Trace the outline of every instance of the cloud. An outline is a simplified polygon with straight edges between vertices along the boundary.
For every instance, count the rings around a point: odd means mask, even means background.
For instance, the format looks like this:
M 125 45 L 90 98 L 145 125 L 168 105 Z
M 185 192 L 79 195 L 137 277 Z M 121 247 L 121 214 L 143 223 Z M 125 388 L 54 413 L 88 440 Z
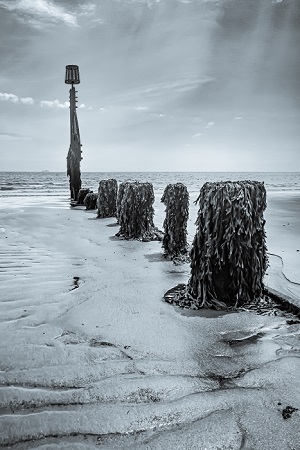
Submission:
M 53 101 L 49 101 L 45 100 L 40 101 L 40 105 L 43 109 L 45 107 L 48 108 L 52 108 L 65 109 L 69 108 L 69 102 L 66 102 L 62 103 L 57 99 Z
M 87 4 L 84 4 L 80 5 L 80 15 L 90 15 L 95 13 L 96 9 L 96 5 L 91 3 Z
M 14 11 L 20 14 L 19 19 L 23 21 L 27 19 L 24 15 L 31 17 L 31 24 L 37 26 L 42 22 L 62 22 L 68 25 L 73 26 L 77 26 L 77 20 L 75 15 L 68 12 L 61 6 L 55 4 L 49 0 L 0 0 L 0 6 L 1 6 L 9 11 Z
M 215 122 L 210 122 L 204 127 L 208 129 L 209 128 L 213 127 L 215 124 Z
M 24 97 L 19 98 L 17 95 L 9 93 L 1 93 L 0 91 L 0 101 L 9 101 L 13 103 L 20 103 L 30 105 L 34 104 L 34 99 L 31 97 Z
M 17 133 L 5 132 L 1 132 L 0 130 L 0 140 L 30 140 L 30 137 Z
M 14 103 L 15 103 L 19 102 L 19 98 L 18 96 L 14 94 L 4 93 L 0 93 L 0 100 L 3 101 L 10 101 Z
M 65 109 L 69 108 L 69 102 L 67 101 L 63 103 L 57 99 L 53 101 L 44 100 L 40 101 L 40 105 L 43 109 L 45 107 L 48 108 Z M 87 109 L 89 110 L 94 109 L 91 106 L 87 107 L 84 103 L 82 103 L 77 107 L 80 109 Z
M 24 97 L 26 98 L 21 98 L 19 99 L 21 103 L 31 105 L 33 105 L 35 101 L 34 100 L 32 97 Z
M 198 133 L 194 135 L 193 134 L 193 138 L 202 136 L 202 133 Z

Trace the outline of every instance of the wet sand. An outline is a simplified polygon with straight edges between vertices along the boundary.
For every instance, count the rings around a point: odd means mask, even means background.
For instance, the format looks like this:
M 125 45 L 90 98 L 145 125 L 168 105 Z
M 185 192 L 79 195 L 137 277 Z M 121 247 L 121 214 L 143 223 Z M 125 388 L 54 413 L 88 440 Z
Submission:
M 42 198 L 1 201 L 0 214 L 1 289 L 0 350 L 0 447 L 15 449 L 179 449 L 245 449 L 270 450 L 300 449 L 300 379 L 300 324 L 291 317 L 260 315 L 248 312 L 244 313 L 189 315 L 163 302 L 163 294 L 178 283 L 186 283 L 189 277 L 189 265 L 176 266 L 162 258 L 161 244 L 157 242 L 146 243 L 120 240 L 114 236 L 118 230 L 113 219 L 95 219 L 95 213 L 79 208 L 70 208 L 67 199 Z M 268 285 L 299 298 L 300 267 L 299 236 L 300 211 L 298 207 L 300 196 L 294 193 L 270 193 L 265 220 L 271 264 L 266 277 Z M 191 215 L 189 223 L 189 241 L 193 238 L 197 208 L 192 204 L 194 193 L 191 197 Z M 161 228 L 164 216 L 164 208 L 157 195 L 155 224 Z

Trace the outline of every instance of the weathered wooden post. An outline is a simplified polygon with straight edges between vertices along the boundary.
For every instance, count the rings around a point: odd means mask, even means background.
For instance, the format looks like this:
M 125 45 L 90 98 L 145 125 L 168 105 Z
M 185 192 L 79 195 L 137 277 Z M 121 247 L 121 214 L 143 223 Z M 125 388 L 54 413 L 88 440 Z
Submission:
M 97 208 L 97 204 L 98 194 L 91 192 L 90 192 L 85 196 L 84 203 L 85 207 L 86 205 L 86 210 L 93 210 Z
M 78 193 L 77 196 L 77 205 L 84 205 L 84 201 L 87 195 L 91 192 L 93 192 L 88 188 L 81 188 Z
M 118 187 L 117 180 L 113 179 L 109 179 L 107 180 L 101 180 L 99 183 L 97 203 L 98 213 L 98 217 L 101 218 L 115 217 L 117 213 L 116 209 L 117 207 L 117 199 Z
M 166 185 L 161 201 L 166 205 L 166 216 L 163 224 L 164 228 L 163 248 L 165 257 L 172 259 L 176 259 L 184 257 L 188 253 L 187 238 L 187 223 L 189 215 L 189 194 L 185 185 L 180 183 Z
M 127 239 L 135 239 L 143 241 L 158 240 L 162 240 L 162 233 L 155 227 L 153 222 L 154 212 L 153 204 L 155 199 L 153 186 L 150 182 L 142 183 L 135 181 L 137 182 L 128 182 L 124 183 L 124 191 L 119 206 L 118 221 L 120 225 L 120 231 L 115 235 Z
M 237 307 L 245 303 L 251 302 L 262 295 L 263 287 L 263 277 L 266 271 L 268 263 L 263 213 L 266 208 L 266 192 L 264 183 L 253 181 L 229 182 L 205 183 L 201 189 L 197 201 L 199 205 L 198 217 L 196 222 L 197 228 L 190 253 L 191 263 L 191 276 L 186 287 L 181 286 L 177 287 L 165 294 L 166 301 L 195 309 L 204 308 L 222 309 L 231 306 Z
M 82 158 L 81 153 L 81 145 L 78 121 L 76 111 L 77 105 L 76 107 L 77 99 L 74 84 L 80 84 L 79 69 L 77 65 L 66 65 L 65 84 L 71 84 L 72 86 L 69 92 L 70 94 L 70 145 L 67 157 L 67 174 L 69 178 L 70 190 L 70 195 L 72 200 L 77 201 L 78 199 L 78 194 L 81 187 L 81 181 L 80 162 Z

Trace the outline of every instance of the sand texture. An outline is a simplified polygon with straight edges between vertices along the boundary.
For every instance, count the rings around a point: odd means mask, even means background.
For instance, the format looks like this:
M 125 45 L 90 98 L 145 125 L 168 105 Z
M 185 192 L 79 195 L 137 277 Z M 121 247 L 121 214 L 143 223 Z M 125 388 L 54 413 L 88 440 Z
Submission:
M 112 449 L 217 450 L 300 450 L 300 324 L 295 317 L 247 312 L 224 314 L 204 311 L 192 314 L 163 302 L 163 294 L 178 283 L 186 283 L 191 272 L 188 263 L 177 265 L 163 258 L 161 242 L 143 242 L 123 240 L 115 236 L 119 229 L 114 218 L 96 219 L 96 211 L 86 211 L 84 207 L 70 208 L 67 198 L 28 198 L 2 199 L 0 210 L 0 277 L 1 281 L 0 352 L 0 447 L 13 449 L 68 450 Z M 265 216 L 270 265 L 266 279 L 267 285 L 300 301 L 300 195 L 293 193 L 272 193 L 268 198 L 268 206 Z M 193 203 L 196 194 L 190 198 L 189 243 L 194 237 L 197 208 Z M 155 225 L 162 230 L 165 208 L 156 194 L 155 209 Z

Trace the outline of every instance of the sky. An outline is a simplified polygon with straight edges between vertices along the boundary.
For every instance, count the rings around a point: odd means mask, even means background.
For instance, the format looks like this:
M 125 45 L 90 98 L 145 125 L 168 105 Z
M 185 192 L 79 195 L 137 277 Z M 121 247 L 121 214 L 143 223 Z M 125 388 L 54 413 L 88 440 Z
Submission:
M 72 63 L 79 66 L 81 82 L 78 86 L 78 118 L 83 152 L 82 171 L 300 171 L 300 0 L 0 0 L 0 171 L 65 171 L 69 140 L 69 85 L 64 84 L 65 66 Z

